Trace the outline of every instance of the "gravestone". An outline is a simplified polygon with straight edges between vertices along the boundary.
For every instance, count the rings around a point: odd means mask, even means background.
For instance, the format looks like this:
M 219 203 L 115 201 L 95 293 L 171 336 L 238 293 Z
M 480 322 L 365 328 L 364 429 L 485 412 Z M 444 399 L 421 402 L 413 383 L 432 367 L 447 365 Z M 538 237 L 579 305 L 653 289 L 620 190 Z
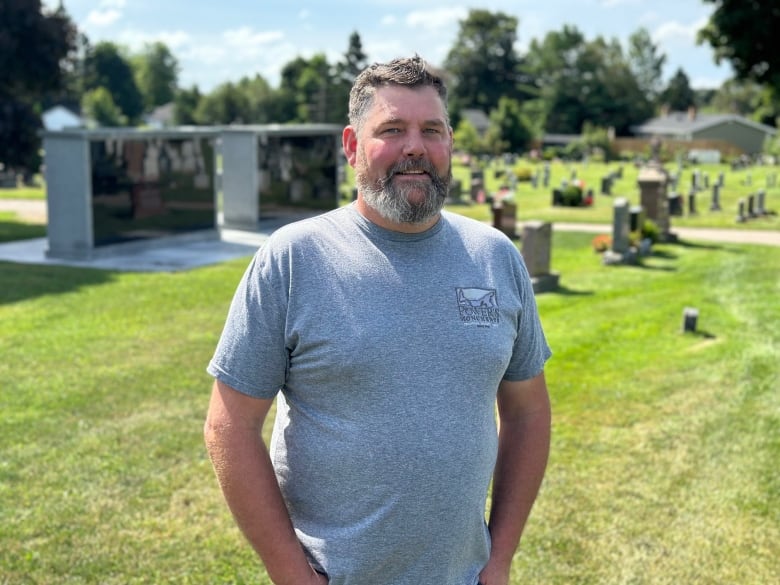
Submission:
M 627 263 L 632 261 L 635 255 L 631 253 L 630 246 L 630 217 L 629 204 L 627 199 L 621 197 L 614 201 L 613 210 L 612 243 L 611 249 L 604 252 L 602 256 L 603 263 L 609 265 Z
M 639 205 L 634 205 L 630 207 L 629 213 L 630 221 L 630 226 L 629 228 L 630 232 L 634 232 L 641 231 L 643 227 L 645 218 L 645 214 L 643 208 Z
M 516 227 L 516 218 L 517 208 L 515 203 L 510 201 L 497 199 L 492 206 L 493 218 L 493 227 L 497 229 L 512 239 L 517 238 Z
M 639 170 L 638 181 L 640 192 L 640 204 L 645 211 L 647 217 L 658 226 L 660 239 L 664 241 L 675 240 L 674 235 L 670 233 L 669 202 L 667 194 L 667 174 L 661 166 L 656 164 L 648 164 Z
M 547 162 L 543 168 L 543 170 L 542 183 L 544 188 L 548 188 L 550 183 L 550 166 Z
M 745 208 L 746 204 L 744 198 L 740 198 L 738 202 L 738 211 L 736 219 L 736 223 L 741 223 L 746 221 Z
M 696 207 L 696 191 L 692 189 L 688 196 L 688 215 L 692 216 L 697 214 Z
M 601 189 L 600 191 L 602 195 L 611 195 L 612 180 L 611 176 L 606 176 L 601 178 Z
M 471 168 L 470 197 L 472 201 L 477 201 L 480 193 L 484 191 L 484 175 L 482 170 L 477 168 Z
M 679 193 L 673 192 L 668 197 L 668 210 L 670 216 L 683 216 L 683 206 L 682 197 Z
M 555 290 L 558 286 L 560 275 L 550 270 L 551 262 L 552 236 L 552 224 L 548 222 L 536 221 L 528 221 L 523 227 L 521 252 L 533 284 L 534 293 L 544 292 Z
M 752 218 L 756 217 L 755 208 L 755 194 L 749 194 L 747 200 L 747 217 Z
M 759 190 L 756 195 L 757 195 L 756 200 L 756 215 L 761 216 L 766 215 L 767 211 L 765 207 L 765 196 L 766 194 L 764 190 Z
M 454 178 L 450 181 L 448 193 L 449 202 L 456 204 L 461 202 L 462 196 L 462 181 Z
M 720 192 L 721 186 L 717 181 L 712 188 L 712 198 L 711 202 L 710 211 L 721 211 L 720 200 Z

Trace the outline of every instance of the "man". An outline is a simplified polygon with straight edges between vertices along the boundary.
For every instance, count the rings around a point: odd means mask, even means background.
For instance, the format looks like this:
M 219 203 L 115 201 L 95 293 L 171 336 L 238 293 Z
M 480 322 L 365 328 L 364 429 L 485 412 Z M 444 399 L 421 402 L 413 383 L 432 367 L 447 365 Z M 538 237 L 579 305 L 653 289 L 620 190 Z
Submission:
M 261 558 L 272 581 L 278 585 L 507 585 L 512 558 L 544 474 L 549 446 L 550 406 L 542 369 L 550 353 L 539 322 L 529 277 L 515 245 L 495 228 L 441 210 L 451 175 L 452 132 L 446 109 L 446 86 L 418 55 L 368 67 L 356 80 L 350 96 L 350 125 L 343 130 L 343 150 L 355 171 L 359 197 L 354 204 L 278 229 L 254 257 L 237 290 L 209 372 L 216 378 L 205 428 L 206 443 L 227 502 L 239 526 Z M 279 399 L 270 452 L 260 438 L 260 429 L 275 397 Z M 485 524 L 486 493 L 493 478 L 490 520 Z

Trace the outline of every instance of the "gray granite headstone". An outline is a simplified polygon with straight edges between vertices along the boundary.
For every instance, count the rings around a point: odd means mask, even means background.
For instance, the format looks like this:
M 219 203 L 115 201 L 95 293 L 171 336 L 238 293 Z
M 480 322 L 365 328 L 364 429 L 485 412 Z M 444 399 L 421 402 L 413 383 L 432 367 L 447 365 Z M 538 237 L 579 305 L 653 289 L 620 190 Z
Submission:
M 557 288 L 559 280 L 559 274 L 551 271 L 552 227 L 551 222 L 535 221 L 528 221 L 523 227 L 521 252 L 533 283 L 534 292 L 545 292 Z

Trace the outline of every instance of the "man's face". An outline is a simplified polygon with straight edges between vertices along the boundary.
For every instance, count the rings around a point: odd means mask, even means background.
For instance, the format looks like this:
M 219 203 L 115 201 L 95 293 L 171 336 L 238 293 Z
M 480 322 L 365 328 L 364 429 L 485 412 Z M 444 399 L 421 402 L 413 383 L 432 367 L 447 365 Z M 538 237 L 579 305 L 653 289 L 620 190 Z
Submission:
M 429 87 L 414 89 L 392 86 L 379 89 L 357 140 L 354 162 L 358 191 L 366 204 L 383 218 L 391 223 L 421 225 L 432 223 L 438 215 L 446 198 L 451 177 L 451 154 L 452 138 L 443 104 L 435 90 Z

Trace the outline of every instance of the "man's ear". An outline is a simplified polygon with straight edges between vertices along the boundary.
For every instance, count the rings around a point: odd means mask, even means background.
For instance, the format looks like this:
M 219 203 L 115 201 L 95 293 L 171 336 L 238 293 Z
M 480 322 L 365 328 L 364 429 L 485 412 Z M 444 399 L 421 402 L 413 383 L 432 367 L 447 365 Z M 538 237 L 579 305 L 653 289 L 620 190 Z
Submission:
M 344 154 L 348 163 L 354 168 L 357 156 L 357 134 L 354 128 L 350 124 L 344 128 L 342 135 L 342 146 Z

